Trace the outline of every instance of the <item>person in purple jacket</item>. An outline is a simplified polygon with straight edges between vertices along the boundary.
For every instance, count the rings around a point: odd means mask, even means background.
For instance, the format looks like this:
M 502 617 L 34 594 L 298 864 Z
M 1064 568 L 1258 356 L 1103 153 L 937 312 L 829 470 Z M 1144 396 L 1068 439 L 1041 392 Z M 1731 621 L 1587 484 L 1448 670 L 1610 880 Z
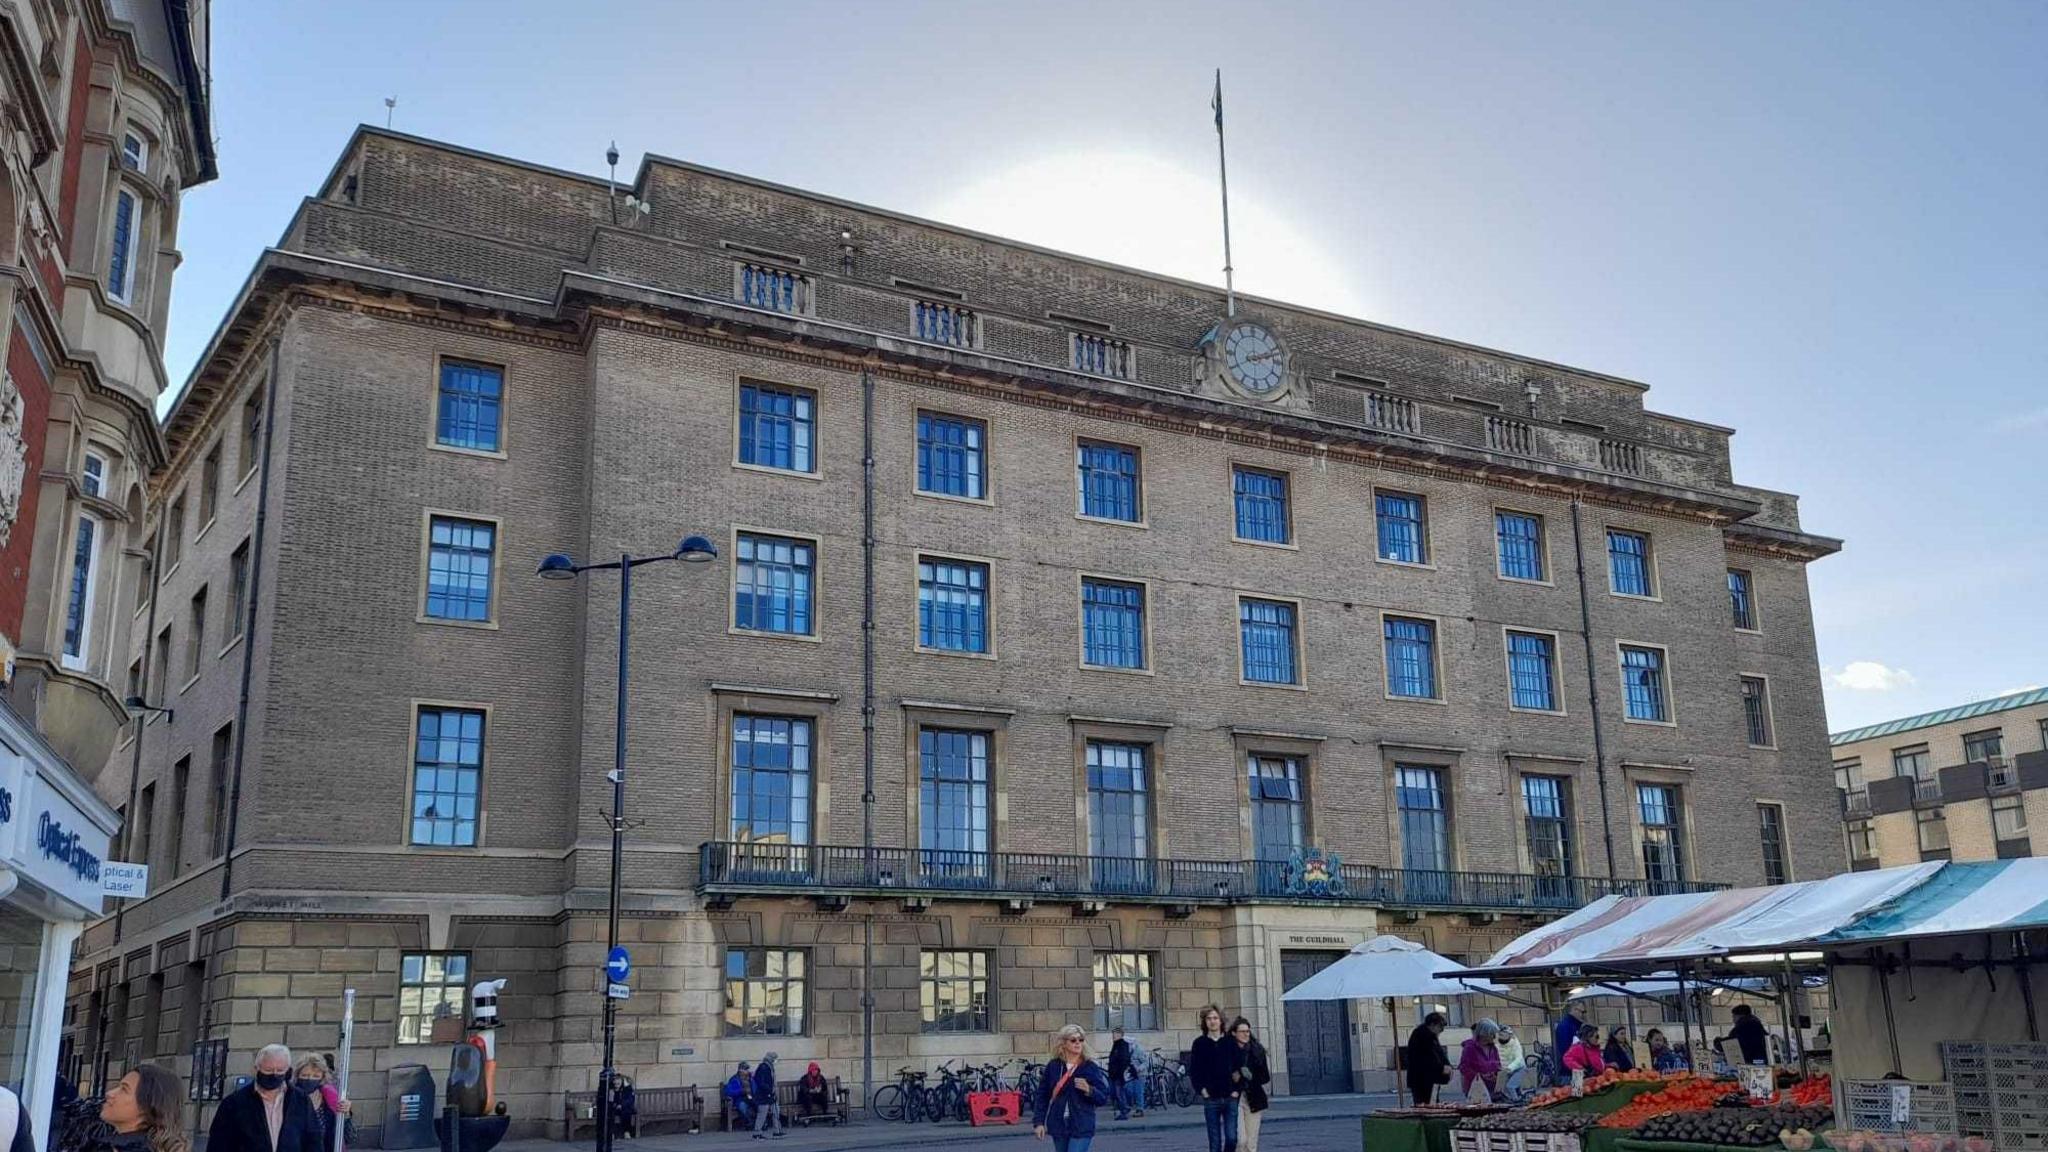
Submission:
M 1490 1100 L 1499 1096 L 1501 1063 L 1497 1042 L 1500 1027 L 1492 1019 L 1481 1019 L 1473 1027 L 1472 1036 L 1463 1042 L 1459 1064 L 1459 1071 L 1462 1087 L 1468 1098 L 1472 1096 L 1474 1082 L 1484 1083 Z
M 1052 1056 L 1039 1078 L 1032 1104 L 1034 1133 L 1039 1139 L 1051 1138 L 1054 1152 L 1088 1152 L 1096 1131 L 1096 1111 L 1102 1104 L 1111 1102 L 1109 1081 L 1104 1070 L 1089 1056 L 1085 1031 L 1078 1025 L 1068 1024 L 1055 1035 Z

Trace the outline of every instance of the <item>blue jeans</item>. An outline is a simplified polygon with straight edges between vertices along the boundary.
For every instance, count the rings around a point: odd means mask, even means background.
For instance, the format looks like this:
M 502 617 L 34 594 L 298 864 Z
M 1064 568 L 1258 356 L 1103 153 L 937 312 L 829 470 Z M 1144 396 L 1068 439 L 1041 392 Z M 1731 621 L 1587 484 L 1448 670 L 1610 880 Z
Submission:
M 1053 1152 L 1089 1152 L 1093 1136 L 1087 1136 L 1066 1138 L 1056 1137 L 1052 1139 Z
M 1126 1117 L 1131 1109 L 1143 1112 L 1145 1105 L 1145 1081 L 1141 1078 L 1123 1081 L 1112 1085 L 1112 1095 L 1118 1119 Z
M 1204 1118 L 1210 1152 L 1236 1152 L 1238 1137 L 1238 1099 L 1227 1097 L 1222 1099 L 1203 1098 Z

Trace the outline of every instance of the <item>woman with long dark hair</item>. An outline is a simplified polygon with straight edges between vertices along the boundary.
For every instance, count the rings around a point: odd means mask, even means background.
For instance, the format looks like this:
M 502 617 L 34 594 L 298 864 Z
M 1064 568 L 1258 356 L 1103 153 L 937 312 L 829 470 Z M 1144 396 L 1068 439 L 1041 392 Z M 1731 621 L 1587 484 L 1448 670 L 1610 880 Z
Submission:
M 1239 1131 L 1238 1152 L 1257 1152 L 1261 1115 L 1271 1102 L 1266 1086 L 1272 1081 L 1267 1051 L 1257 1040 L 1247 1019 L 1241 1015 L 1231 1023 L 1230 1034 L 1235 1047 L 1237 1060 L 1236 1081 L 1242 1093 L 1238 1123 Z
M 110 1138 L 93 1146 L 96 1152 L 190 1152 L 190 1144 L 181 1122 L 184 1091 L 176 1074 L 155 1064 L 141 1064 L 108 1087 L 100 1112 L 101 1119 L 114 1130 Z

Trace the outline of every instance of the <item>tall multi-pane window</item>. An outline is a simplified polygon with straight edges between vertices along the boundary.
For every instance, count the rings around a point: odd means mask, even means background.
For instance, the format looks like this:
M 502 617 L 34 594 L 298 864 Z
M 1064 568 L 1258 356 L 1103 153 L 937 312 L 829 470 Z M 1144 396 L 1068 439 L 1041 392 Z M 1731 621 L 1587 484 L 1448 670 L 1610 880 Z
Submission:
M 1082 587 L 1083 663 L 1092 666 L 1125 669 L 1144 669 L 1147 665 L 1146 653 L 1145 590 L 1142 585 L 1099 579 L 1083 579 Z
M 812 722 L 805 718 L 736 713 L 731 720 L 731 806 L 729 832 L 732 840 L 753 844 L 806 845 L 810 843 L 812 783 Z
M 1098 1031 L 1116 1028 L 1132 1031 L 1156 1030 L 1160 1024 L 1153 980 L 1152 955 L 1138 952 L 1098 952 L 1093 955 L 1091 978 L 1094 1006 L 1094 1026 Z
M 1964 734 L 1962 738 L 1965 763 L 1985 762 L 2003 756 L 2002 739 L 2002 729 L 1991 729 L 1982 731 Z
M 1436 768 L 1407 765 L 1396 765 L 1396 789 L 1402 844 L 1403 867 L 1410 870 L 1429 871 L 1447 871 L 1449 867 L 1448 815 L 1442 788 L 1442 771 Z
M 1833 765 L 1836 784 L 1845 812 L 1851 807 L 1862 806 L 1867 810 L 1868 798 L 1860 757 L 1834 761 Z
M 1740 685 L 1748 744 L 1757 747 L 1769 747 L 1774 744 L 1771 713 L 1767 682 L 1764 678 L 1744 676 L 1740 678 Z
M 429 1044 L 435 1020 L 445 1018 L 465 1019 L 469 1004 L 468 956 L 457 953 L 407 953 L 402 956 L 397 1042 L 404 1045 Z
M 1286 474 L 1239 466 L 1232 469 L 1235 510 L 1235 533 L 1238 539 L 1266 543 L 1285 544 L 1291 542 L 1291 527 L 1289 482 Z
M 2028 827 L 2023 797 L 2019 795 L 1992 796 L 1990 803 L 1995 840 L 2008 841 L 2028 837 Z
M 1389 616 L 1383 622 L 1387 691 L 1391 696 L 1426 699 L 1437 699 L 1436 648 L 1436 626 L 1432 620 Z
M 188 807 L 191 766 L 190 755 L 177 759 L 173 767 L 170 798 L 170 814 L 166 832 L 166 863 L 171 876 L 175 877 L 181 874 L 183 861 L 184 831 Z
M 738 462 L 757 467 L 807 473 L 814 472 L 815 394 L 809 390 L 749 382 L 741 386 L 738 434 Z
M 977 500 L 987 498 L 986 423 L 975 419 L 925 412 L 917 414 L 917 487 L 920 492 Z
M 238 461 L 241 475 L 245 477 L 254 471 L 260 463 L 261 457 L 265 387 L 259 383 L 244 402 L 241 410 L 238 451 Z
M 134 854 L 130 857 L 133 861 L 147 865 L 153 864 L 153 849 L 156 784 L 153 782 L 142 787 L 138 794 L 135 825 L 129 833 L 129 850 Z
M 248 603 L 248 585 L 250 540 L 245 538 L 232 553 L 230 559 L 230 616 L 227 622 L 227 634 L 231 639 L 241 637 L 245 632 Z
M 108 467 L 106 458 L 95 452 L 87 451 L 83 457 L 80 478 L 80 487 L 83 494 L 94 497 L 105 498 L 108 487 Z
M 1496 511 L 1496 531 L 1500 576 L 1510 579 L 1541 582 L 1547 579 L 1546 555 L 1542 517 L 1533 514 L 1508 511 Z
M 804 1035 L 806 1028 L 808 954 L 799 949 L 728 948 L 724 966 L 725 985 L 724 1034 L 728 1036 Z
M 1638 814 L 1642 830 L 1642 845 L 1645 876 L 1654 886 L 1682 881 L 1685 875 L 1681 802 L 1678 788 L 1670 785 L 1638 784 L 1637 789 Z
M 1241 660 L 1243 678 L 1250 682 L 1291 685 L 1299 683 L 1297 652 L 1296 609 L 1293 603 L 1244 597 L 1240 601 Z
M 1848 856 L 1853 862 L 1873 861 L 1877 858 L 1874 824 L 1870 818 L 1858 818 L 1846 822 L 1845 829 Z
M 991 650 L 988 614 L 988 591 L 989 569 L 986 564 L 926 556 L 918 560 L 919 644 L 925 648 L 950 652 L 985 654 Z
M 1091 856 L 1138 860 L 1150 857 L 1149 818 L 1148 746 L 1137 743 L 1091 740 L 1085 746 L 1089 816 L 1089 847 Z
M 1548 634 L 1516 631 L 1506 632 L 1506 642 L 1513 708 L 1524 710 L 1552 712 L 1560 710 L 1558 700 L 1554 638 Z
M 926 950 L 919 953 L 919 981 L 921 1030 L 927 1033 L 987 1032 L 991 1030 L 990 961 L 989 953 L 982 951 L 953 950 L 939 951 Z
M 1420 495 L 1391 492 L 1380 492 L 1375 494 L 1375 508 L 1379 558 L 1400 563 L 1421 564 L 1428 562 L 1424 498 Z
M 199 520 L 202 527 L 209 524 L 215 519 L 218 503 L 221 461 L 223 445 L 217 441 L 202 462 L 199 498 Z
M 1758 625 L 1752 574 L 1746 570 L 1730 568 L 1727 572 L 1727 580 L 1730 597 L 1732 624 L 1737 630 L 1757 631 Z
M 1783 808 L 1775 804 L 1759 804 L 1760 840 L 1764 878 L 1767 885 L 1780 885 L 1788 882 L 1789 878 L 1786 851 Z
M 209 761 L 209 784 L 211 793 L 208 822 L 209 836 L 209 859 L 218 858 L 225 854 L 228 814 L 230 759 L 233 742 L 234 726 L 228 723 L 215 731 L 212 740 Z
M 135 132 L 123 132 L 121 152 L 121 166 L 130 171 L 141 172 L 146 171 L 148 150 L 147 142 Z
M 429 520 L 429 543 L 425 614 L 430 619 L 478 622 L 490 621 L 496 534 L 495 526 L 489 522 L 434 515 Z
M 205 654 L 208 590 L 203 585 L 190 599 L 188 611 L 187 656 L 186 665 L 188 677 L 196 677 L 200 672 Z
M 500 451 L 503 395 L 503 373 L 501 368 L 445 358 L 440 365 L 436 435 L 436 442 L 444 446 L 482 452 Z
M 1942 858 L 1951 850 L 1944 809 L 1937 807 L 1916 810 L 1918 844 L 1924 859 L 1929 857 Z
M 1248 773 L 1253 822 L 1255 857 L 1265 861 L 1286 861 L 1305 845 L 1306 800 L 1300 759 L 1293 757 L 1254 754 L 1248 757 Z
M 1611 529 L 1607 533 L 1610 568 L 1611 589 L 1615 594 L 1640 597 L 1650 597 L 1655 595 L 1650 538 L 1642 533 Z
M 170 505 L 165 519 L 163 545 L 162 573 L 165 577 L 180 564 L 187 522 L 185 493 L 181 492 Z
M 412 795 L 411 844 L 468 847 L 476 845 L 479 819 L 480 776 L 484 750 L 485 716 L 480 710 L 422 706 L 417 715 Z
M 1665 673 L 1665 654 L 1662 649 L 1642 646 L 1624 645 L 1620 647 L 1621 668 L 1627 717 L 1632 720 L 1661 723 L 1669 722 L 1670 712 Z
M 81 668 L 85 666 L 89 649 L 100 540 L 100 522 L 91 515 L 82 515 L 77 518 L 71 569 L 66 592 L 62 660 L 66 667 Z
M 987 876 L 989 869 L 991 793 L 988 732 L 924 727 L 919 732 L 920 794 L 920 840 L 926 871 L 969 876 Z
M 1136 447 L 1083 440 L 1077 444 L 1077 464 L 1080 514 L 1088 517 L 1136 523 L 1142 519 L 1142 485 L 1138 451 Z
M 814 635 L 813 592 L 816 547 L 808 540 L 742 532 L 736 542 L 734 627 L 739 630 L 802 636 Z
M 124 187 L 117 191 L 114 209 L 113 227 L 110 241 L 107 286 L 108 295 L 124 304 L 132 302 L 138 251 L 141 245 L 140 199 L 130 190 Z
M 1930 751 L 1925 744 L 1896 750 L 1893 753 L 1894 775 L 1914 778 L 1917 782 L 1930 783 L 1936 779 Z
M 1539 876 L 1569 876 L 1573 874 L 1572 857 L 1573 838 L 1571 834 L 1567 782 L 1562 778 L 1532 775 L 1520 778 L 1531 870 Z

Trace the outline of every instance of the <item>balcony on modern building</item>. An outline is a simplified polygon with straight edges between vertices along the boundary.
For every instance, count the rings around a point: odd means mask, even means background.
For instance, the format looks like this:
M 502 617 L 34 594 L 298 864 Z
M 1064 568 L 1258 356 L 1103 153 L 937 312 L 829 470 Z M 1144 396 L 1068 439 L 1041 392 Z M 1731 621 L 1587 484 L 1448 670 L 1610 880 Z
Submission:
M 717 841 L 701 844 L 697 891 L 713 903 L 725 905 L 745 896 L 796 895 L 839 906 L 856 897 L 921 902 L 964 899 L 1002 902 L 1016 911 L 1035 903 L 1067 903 L 1091 913 L 1110 903 L 1166 905 L 1171 913 L 1188 914 L 1197 906 L 1260 903 L 1365 905 L 1388 909 L 1555 915 L 1571 912 L 1601 897 L 1720 890 L 1728 885 L 1693 881 L 1403 869 L 1346 863 L 1311 851 L 1286 860 L 1187 860 L 1051 854 Z
M 1946 805 L 2038 790 L 2048 790 L 2048 749 L 2009 756 L 2000 756 L 1944 767 L 1928 777 L 1895 777 L 1873 780 L 1864 789 L 1842 792 L 1844 820 L 1856 820 L 1923 807 Z

